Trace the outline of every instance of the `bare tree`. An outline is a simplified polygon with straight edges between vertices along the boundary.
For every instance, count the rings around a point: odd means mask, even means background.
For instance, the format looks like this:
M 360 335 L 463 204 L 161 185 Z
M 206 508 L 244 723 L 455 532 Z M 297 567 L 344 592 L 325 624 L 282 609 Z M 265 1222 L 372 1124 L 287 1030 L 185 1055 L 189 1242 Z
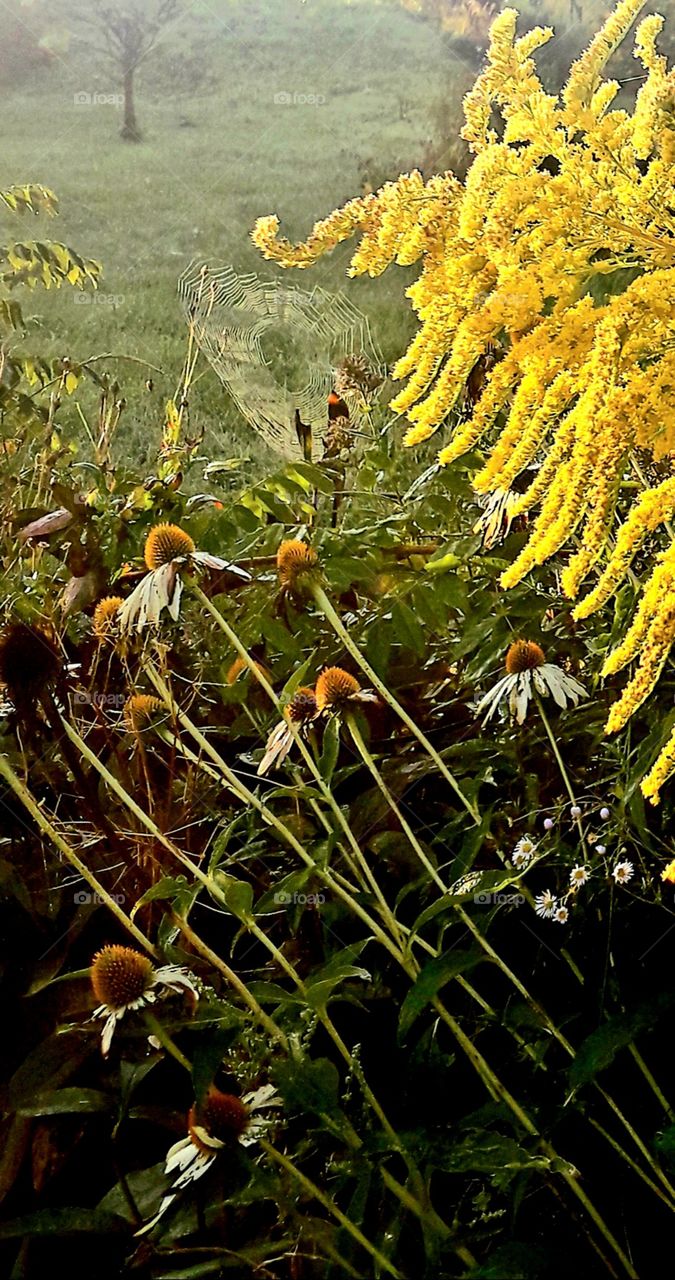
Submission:
M 127 141 L 140 142 L 142 137 L 137 121 L 135 105 L 135 79 L 138 68 L 156 52 L 169 28 L 183 13 L 182 0 L 136 0 L 124 0 L 113 5 L 106 0 L 87 0 L 86 6 L 77 12 L 78 24 L 82 32 L 82 42 L 114 66 L 121 79 L 124 98 L 124 114 L 121 137 Z

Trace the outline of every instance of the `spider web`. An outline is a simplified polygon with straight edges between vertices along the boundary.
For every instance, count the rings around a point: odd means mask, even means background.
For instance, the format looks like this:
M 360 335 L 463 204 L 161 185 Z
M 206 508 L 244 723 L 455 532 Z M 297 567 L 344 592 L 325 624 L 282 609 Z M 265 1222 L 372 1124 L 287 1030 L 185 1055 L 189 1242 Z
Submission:
M 275 451 L 290 459 L 303 457 L 296 431 L 296 413 L 302 422 L 311 427 L 313 437 L 322 441 L 327 428 L 327 399 L 332 387 L 334 366 L 349 353 L 363 353 L 376 369 L 385 368 L 373 341 L 368 320 L 342 293 L 331 294 L 317 287 L 310 292 L 275 280 L 266 282 L 254 274 L 239 275 L 230 267 L 219 268 L 193 261 L 178 281 L 178 292 L 187 321 L 192 327 L 195 339 L 243 417 Z

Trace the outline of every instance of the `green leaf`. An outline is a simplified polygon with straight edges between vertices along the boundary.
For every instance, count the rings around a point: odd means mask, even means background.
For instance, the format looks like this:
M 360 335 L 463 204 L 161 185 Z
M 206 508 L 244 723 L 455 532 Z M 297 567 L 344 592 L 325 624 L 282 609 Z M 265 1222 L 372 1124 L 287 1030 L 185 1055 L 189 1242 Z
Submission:
M 18 1114 L 24 1116 L 39 1116 L 78 1113 L 91 1113 L 108 1111 L 114 1104 L 112 1099 L 107 1094 L 95 1089 L 72 1087 L 38 1094 L 32 1101 L 24 1103 L 18 1110 Z
M 30 1213 L 0 1225 L 0 1239 L 12 1239 L 35 1236 L 60 1236 L 86 1233 L 104 1236 L 126 1232 L 128 1227 L 121 1218 L 114 1214 L 97 1209 L 87 1209 L 79 1207 L 65 1207 L 40 1210 L 34 1213 Z
M 398 1025 L 398 1033 L 399 1041 L 403 1041 L 417 1018 L 448 981 L 460 974 L 470 970 L 486 958 L 485 952 L 481 948 L 477 947 L 464 951 L 452 950 L 430 961 L 419 974 L 413 986 L 407 993 L 400 1010 Z
M 337 717 L 332 717 L 326 724 L 324 731 L 321 756 L 319 762 L 319 768 L 321 775 L 325 782 L 330 783 L 338 759 L 340 744 L 340 724 Z
M 277 1066 L 275 1074 L 276 1084 L 288 1110 L 320 1115 L 336 1113 L 339 1109 L 338 1102 L 339 1078 L 337 1068 L 328 1058 L 316 1059 L 303 1058 L 298 1060 L 283 1062 Z
M 675 1000 L 675 993 L 664 993 L 636 1010 L 610 1018 L 583 1041 L 570 1068 L 569 1077 L 573 1087 L 578 1088 L 594 1079 L 597 1074 L 610 1066 L 619 1050 L 629 1044 L 641 1031 L 652 1030 L 660 1020 L 671 1016 Z
M 392 623 L 397 640 L 404 647 L 410 650 L 418 657 L 422 657 L 425 652 L 425 640 L 423 630 L 409 606 L 402 601 L 398 600 L 393 603 L 391 611 Z

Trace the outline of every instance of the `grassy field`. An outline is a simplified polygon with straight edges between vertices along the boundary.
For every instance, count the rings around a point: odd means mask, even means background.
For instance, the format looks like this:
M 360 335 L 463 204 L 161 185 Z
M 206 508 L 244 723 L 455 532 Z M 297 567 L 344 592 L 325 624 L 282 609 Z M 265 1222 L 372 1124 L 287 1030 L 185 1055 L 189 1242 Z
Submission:
M 120 109 L 109 105 L 75 105 L 76 93 L 120 93 L 114 77 L 61 42 L 52 66 L 19 92 L 4 89 L 2 182 L 44 182 L 60 196 L 61 217 L 47 232 L 103 263 L 104 277 L 98 298 L 85 302 L 75 294 L 34 295 L 33 307 L 44 326 L 32 339 L 34 347 L 81 360 L 102 352 L 132 355 L 159 367 L 152 394 L 143 392 L 146 373 L 139 365 L 119 364 L 119 374 L 132 407 L 122 434 L 125 449 L 151 453 L 164 401 L 176 385 L 185 346 L 185 327 L 176 296 L 176 279 L 193 258 L 272 276 L 277 269 L 261 260 L 247 238 L 257 215 L 277 211 L 289 235 L 301 237 L 316 219 L 371 184 L 427 162 L 432 146 L 442 168 L 456 162 L 461 98 L 473 80 L 479 56 L 464 45 L 451 49 L 433 29 L 391 2 L 328 0 L 209 0 L 191 7 L 191 22 L 208 35 L 217 85 L 212 91 L 190 100 L 157 86 L 159 62 L 148 83 L 139 77 L 137 107 L 145 141 L 137 146 L 119 140 Z M 386 360 L 401 353 L 413 320 L 400 300 L 409 275 L 400 271 L 376 281 L 345 282 L 349 244 L 300 279 L 303 286 L 348 287 L 353 302 L 369 314 Z M 210 369 L 197 385 L 193 415 L 207 430 L 212 451 L 259 452 L 259 445 L 237 415 Z M 551 14 L 574 47 L 605 8 L 603 0 L 586 0 L 583 24 L 571 20 L 567 0 L 525 5 L 538 18 Z M 41 233 L 21 226 L 17 235 Z
M 432 30 L 396 8 L 277 0 L 255 5 L 213 0 L 197 15 L 201 28 L 207 23 L 219 82 L 214 91 L 194 99 L 147 91 L 139 77 L 138 113 L 145 140 L 137 146 L 118 139 L 119 111 L 114 105 L 75 105 L 75 93 L 118 93 L 118 85 L 99 70 L 66 55 L 26 91 L 4 97 L 2 183 L 37 181 L 54 188 L 60 199 L 60 219 L 46 232 L 103 263 L 104 273 L 99 298 L 85 303 L 74 294 L 34 295 L 32 303 L 44 326 L 36 344 L 80 360 L 104 351 L 132 355 L 161 367 L 152 395 L 134 396 L 147 376 L 140 366 L 118 366 L 135 410 L 127 422 L 124 444 L 150 448 L 162 402 L 176 385 L 185 345 L 185 327 L 176 295 L 176 280 L 194 257 L 271 277 L 276 269 L 261 260 L 247 238 L 257 215 L 277 210 L 291 235 L 301 235 L 315 219 L 360 190 L 365 176 L 376 183 L 420 162 L 430 134 L 429 105 L 445 83 L 457 104 L 471 78 L 471 70 L 447 56 Z M 353 300 L 373 317 L 386 359 L 400 352 L 410 320 L 400 302 L 405 279 L 401 272 L 396 278 L 350 283 Z M 200 382 L 194 409 L 207 423 L 213 446 L 250 450 L 250 429 L 238 425 L 225 393 L 211 372 Z M 302 280 L 303 286 L 343 287 L 349 246 Z M 36 228 L 20 225 L 18 236 L 39 234 Z M 283 93 L 297 101 L 274 102 Z

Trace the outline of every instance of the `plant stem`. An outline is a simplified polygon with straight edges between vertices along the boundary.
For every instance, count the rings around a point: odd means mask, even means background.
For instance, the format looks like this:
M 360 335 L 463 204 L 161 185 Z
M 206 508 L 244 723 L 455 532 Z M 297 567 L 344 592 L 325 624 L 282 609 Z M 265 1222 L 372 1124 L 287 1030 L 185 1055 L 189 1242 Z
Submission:
M 279 1042 L 284 1049 L 288 1049 L 288 1040 L 284 1032 L 264 1010 L 246 985 L 221 957 L 210 948 L 182 917 L 173 912 L 172 919 L 193 949 L 221 973 L 251 1011 L 258 1019 L 261 1025 L 273 1039 Z
M 368 677 L 373 686 L 404 723 L 429 755 L 464 807 L 476 824 L 480 825 L 480 816 L 475 806 L 465 796 L 457 781 L 447 767 L 439 754 L 426 736 L 404 709 L 367 661 L 349 634 L 322 587 L 316 584 L 312 589 L 312 594 L 315 604 L 336 632 L 347 650 Z
M 261 1137 L 259 1144 L 269 1157 L 294 1177 L 299 1184 L 329 1212 L 370 1255 L 381 1269 L 398 1280 L 402 1280 L 402 1274 L 363 1234 L 360 1230 L 338 1207 L 333 1200 L 303 1173 L 284 1155 L 265 1139 Z
M 564 784 L 573 807 L 578 807 L 570 779 L 540 695 L 536 690 L 534 695 L 541 718 L 561 774 Z M 589 857 L 581 819 L 579 816 L 575 821 L 579 834 L 581 846 L 585 861 Z
M 401 945 L 400 927 L 395 919 L 342 810 L 336 800 L 330 787 L 323 777 L 312 754 L 295 724 L 289 720 L 288 725 L 304 761 L 308 766 L 322 794 L 332 811 L 352 850 L 353 854 L 367 879 L 395 940 Z M 199 587 L 193 584 L 192 591 L 227 637 L 235 650 L 245 663 L 251 674 L 263 689 L 278 712 L 282 717 L 284 709 L 260 665 L 254 661 L 232 627 Z
M 165 1050 L 189 1072 L 193 1071 L 191 1064 L 175 1043 L 171 1036 L 156 1016 L 155 1016 L 147 1007 L 144 1011 L 144 1019 L 153 1036 L 158 1039 Z
M 47 818 L 29 791 L 14 772 L 6 757 L 0 755 L 0 773 L 34 819 L 40 829 L 88 884 L 130 935 L 154 958 L 158 958 L 158 950 L 127 915 L 96 877 L 83 862 Z
M 347 713 L 345 720 L 353 741 L 361 758 L 373 777 L 381 793 L 402 827 L 418 859 L 431 878 L 444 895 L 449 890 L 422 848 L 417 838 L 388 788 L 367 747 L 353 714 Z

